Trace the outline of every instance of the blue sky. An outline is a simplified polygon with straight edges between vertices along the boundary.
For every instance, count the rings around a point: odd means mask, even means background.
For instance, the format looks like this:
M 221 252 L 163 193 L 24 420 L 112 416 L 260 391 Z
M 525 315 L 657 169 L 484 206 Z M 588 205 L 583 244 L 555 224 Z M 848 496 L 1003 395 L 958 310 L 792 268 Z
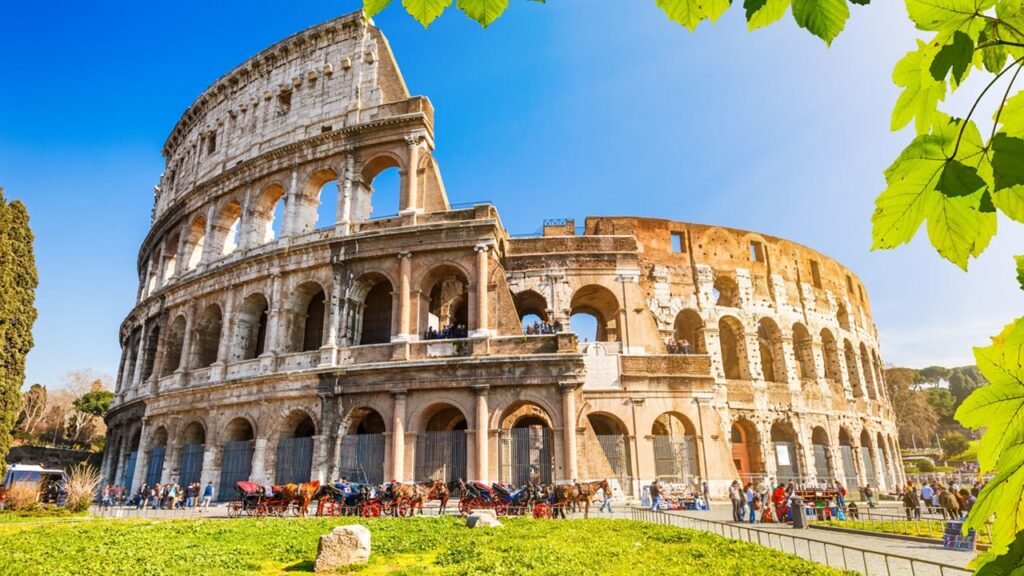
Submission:
M 762 31 L 747 34 L 739 4 L 715 25 L 702 24 L 694 34 L 668 21 L 651 1 L 565 0 L 543 4 L 514 0 L 505 16 L 485 31 L 453 9 L 426 31 L 403 12 L 397 2 L 375 19 L 389 38 L 412 93 L 429 96 L 436 108 L 436 151 L 452 202 L 492 200 L 512 233 L 534 232 L 544 218 L 631 214 L 748 228 L 802 242 L 835 257 L 861 275 L 871 296 L 886 362 L 914 366 L 971 363 L 970 346 L 982 344 L 1022 310 L 1010 257 L 1024 239 L 1021 228 L 1002 221 L 1000 235 L 969 275 L 938 259 L 922 235 L 911 246 L 892 252 L 870 252 L 870 217 L 875 196 L 884 186 L 882 172 L 912 135 L 888 132 L 890 109 L 898 94 L 889 77 L 894 63 L 913 46 L 915 36 L 900 1 L 855 8 L 847 29 L 829 49 L 788 20 Z M 9 197 L 25 200 L 32 216 L 40 278 L 36 347 L 29 356 L 27 381 L 57 384 L 62 372 L 85 368 L 114 373 L 120 356 L 116 331 L 136 295 L 136 253 L 149 224 L 153 186 L 162 170 L 161 145 L 180 114 L 207 85 L 257 51 L 305 27 L 358 8 L 357 0 L 322 2 L 83 2 L 6 3 L 0 10 L 0 26 L 5 44 L 0 62 L 0 182 Z

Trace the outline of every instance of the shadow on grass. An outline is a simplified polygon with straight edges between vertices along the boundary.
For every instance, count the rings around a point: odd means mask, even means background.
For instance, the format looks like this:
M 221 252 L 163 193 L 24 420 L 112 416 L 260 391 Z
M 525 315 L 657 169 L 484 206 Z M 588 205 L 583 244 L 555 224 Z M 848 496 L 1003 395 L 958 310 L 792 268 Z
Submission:
M 290 572 L 313 573 L 315 566 L 315 562 L 311 560 L 305 560 L 285 567 L 282 572 Z

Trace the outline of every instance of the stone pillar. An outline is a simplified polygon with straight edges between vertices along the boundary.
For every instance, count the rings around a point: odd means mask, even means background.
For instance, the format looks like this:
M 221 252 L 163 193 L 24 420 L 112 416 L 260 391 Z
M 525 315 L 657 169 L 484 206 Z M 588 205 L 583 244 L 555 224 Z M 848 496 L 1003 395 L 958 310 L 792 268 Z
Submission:
M 404 482 L 405 474 L 404 466 L 405 462 L 405 430 L 406 408 L 406 390 L 396 390 L 391 392 L 393 397 L 391 468 L 389 478 Z
M 185 316 L 186 322 L 184 335 L 182 343 L 182 349 L 178 367 L 174 372 L 183 372 L 191 368 L 192 359 L 191 354 L 193 323 L 193 318 L 195 315 L 195 305 L 193 300 L 185 307 Z
M 489 335 L 489 293 L 489 245 L 483 244 L 475 246 L 476 256 L 475 302 L 476 316 L 471 336 L 478 337 L 485 337 Z
M 325 435 L 314 435 L 313 439 L 311 475 L 311 481 L 318 481 L 322 484 L 328 481 L 326 452 L 329 442 L 329 437 Z
M 419 203 L 418 169 L 420 145 L 420 136 L 407 137 L 406 142 L 408 150 L 408 163 L 406 173 L 407 187 L 406 202 L 404 206 L 400 207 L 400 213 L 415 213 L 420 211 L 418 207 Z
M 576 384 L 561 384 L 562 402 L 563 448 L 565 480 L 571 480 L 578 479 L 577 463 L 576 428 L 575 424 L 576 404 L 575 400 Z
M 142 374 L 146 353 L 145 347 L 146 337 L 146 324 L 144 321 L 139 330 L 139 337 L 137 345 L 135 361 L 135 367 L 133 373 L 133 380 L 131 384 L 133 388 L 138 388 L 143 379 Z
M 210 377 L 213 382 L 219 381 L 223 379 L 225 374 L 225 366 L 228 360 L 231 347 L 231 340 L 233 332 L 232 328 L 234 323 L 233 308 L 234 293 L 229 290 L 226 296 L 222 320 L 221 332 L 219 337 L 218 346 L 217 359 L 212 368 Z
M 342 284 L 343 275 L 337 264 L 333 270 L 332 283 L 326 318 L 328 328 L 326 341 L 320 350 L 320 366 L 333 366 L 336 362 L 337 357 L 338 337 L 339 326 L 342 320 L 341 314 Z
M 272 274 L 271 299 L 269 307 L 267 334 L 267 341 L 265 347 L 263 356 L 271 357 L 281 352 L 282 344 L 282 337 L 281 336 L 283 320 L 283 308 L 281 282 L 280 274 Z
M 213 482 L 215 492 L 219 488 L 220 470 L 215 468 L 216 454 L 216 449 L 211 439 L 207 439 L 207 443 L 204 448 L 202 466 L 200 474 L 200 480 L 201 486 L 200 495 L 208 482 Z M 219 494 L 215 493 L 215 499 L 223 497 Z
M 123 345 L 117 380 L 115 386 L 115 390 L 118 400 L 118 402 L 123 395 L 125 386 L 124 380 L 127 373 L 128 349 L 128 345 Z
M 489 483 L 489 431 L 488 386 L 474 386 L 475 400 L 475 428 L 476 462 L 477 466 L 475 477 L 477 481 Z
M 132 478 L 132 492 L 137 491 L 144 481 L 146 470 L 148 463 L 147 453 L 145 447 L 147 440 L 145 432 L 146 428 L 146 421 L 143 419 L 140 430 L 140 442 L 138 447 L 134 472 Z
M 199 267 L 214 259 L 217 255 L 212 253 L 214 252 L 212 237 L 214 219 L 216 215 L 214 206 L 210 206 L 206 215 L 203 244 L 203 251 L 199 263 Z
M 352 153 L 346 154 L 345 165 L 342 181 L 339 190 L 339 204 L 337 210 L 337 221 L 342 227 L 342 234 L 349 234 L 351 230 L 352 194 L 354 171 L 354 158 Z
M 286 194 L 285 214 L 283 214 L 284 222 L 282 223 L 280 235 L 282 238 L 298 235 L 298 222 L 302 207 L 299 202 L 298 185 L 298 177 L 297 170 L 293 169 L 291 173 L 290 184 Z
M 407 341 L 411 339 L 410 329 L 411 325 L 411 296 L 410 292 L 411 286 L 411 252 L 402 252 L 398 254 L 400 262 L 399 299 L 399 333 L 395 336 L 394 341 Z
M 259 484 L 264 485 L 270 482 L 265 460 L 268 438 L 257 438 L 254 442 L 254 449 L 252 457 L 252 461 L 250 475 L 250 480 Z

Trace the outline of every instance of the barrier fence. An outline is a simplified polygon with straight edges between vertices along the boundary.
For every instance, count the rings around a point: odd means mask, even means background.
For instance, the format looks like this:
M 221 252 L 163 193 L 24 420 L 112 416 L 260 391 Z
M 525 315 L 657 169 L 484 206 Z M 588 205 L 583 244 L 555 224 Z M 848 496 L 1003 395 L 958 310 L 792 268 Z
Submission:
M 735 524 L 639 508 L 631 508 L 631 516 L 633 520 L 710 532 L 726 538 L 753 543 L 835 568 L 853 571 L 870 576 L 969 576 L 973 572 L 960 566 L 867 549 L 808 538 L 790 530 L 783 532 L 778 528 L 773 529 L 757 528 L 749 525 Z
M 918 517 L 909 518 L 905 515 L 881 513 L 870 509 L 858 508 L 854 516 L 848 507 L 843 519 L 837 519 L 834 515 L 828 520 L 828 524 L 845 528 L 877 533 L 885 533 L 939 539 L 943 537 L 945 523 L 947 519 L 941 516 L 925 514 Z M 990 525 L 986 524 L 980 535 L 985 538 L 981 542 L 990 542 Z

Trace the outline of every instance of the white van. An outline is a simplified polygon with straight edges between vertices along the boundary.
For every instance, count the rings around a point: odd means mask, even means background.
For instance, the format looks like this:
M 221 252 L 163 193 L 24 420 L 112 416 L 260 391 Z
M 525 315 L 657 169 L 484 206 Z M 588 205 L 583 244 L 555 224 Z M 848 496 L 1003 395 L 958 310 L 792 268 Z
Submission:
M 40 466 L 19 464 L 14 464 L 9 466 L 4 477 L 2 488 L 0 492 L 0 505 L 4 502 L 7 490 L 15 483 L 30 483 L 38 486 L 40 502 L 61 505 L 66 498 L 66 474 L 61 470 L 45 469 Z

